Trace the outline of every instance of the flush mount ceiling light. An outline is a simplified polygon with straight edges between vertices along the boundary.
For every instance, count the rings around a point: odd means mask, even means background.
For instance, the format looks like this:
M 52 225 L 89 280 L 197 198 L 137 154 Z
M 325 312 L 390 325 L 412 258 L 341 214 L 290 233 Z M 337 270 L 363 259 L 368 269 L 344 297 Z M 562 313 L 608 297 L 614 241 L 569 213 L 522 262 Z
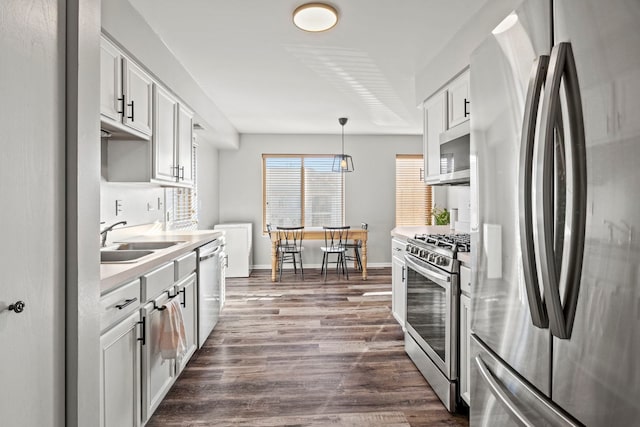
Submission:
M 328 30 L 334 27 L 338 20 L 338 14 L 336 8 L 324 3 L 308 3 L 297 7 L 293 13 L 293 21 L 296 26 L 304 31 L 313 32 L 320 32 Z
M 354 172 L 354 167 L 352 157 L 344 154 L 344 126 L 347 122 L 348 118 L 338 118 L 339 122 L 342 127 L 342 153 L 338 155 L 335 155 L 332 167 L 332 172 Z

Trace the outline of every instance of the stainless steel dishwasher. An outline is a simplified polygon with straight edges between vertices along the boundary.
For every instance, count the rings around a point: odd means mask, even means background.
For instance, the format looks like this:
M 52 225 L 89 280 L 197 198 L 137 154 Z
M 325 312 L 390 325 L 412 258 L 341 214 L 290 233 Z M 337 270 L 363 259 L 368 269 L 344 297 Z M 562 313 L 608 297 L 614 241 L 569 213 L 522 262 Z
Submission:
M 205 341 L 212 331 L 218 320 L 221 307 L 221 294 L 222 264 L 224 261 L 220 255 L 224 256 L 224 239 L 222 238 L 213 241 L 199 248 L 198 249 L 198 348 L 201 348 Z

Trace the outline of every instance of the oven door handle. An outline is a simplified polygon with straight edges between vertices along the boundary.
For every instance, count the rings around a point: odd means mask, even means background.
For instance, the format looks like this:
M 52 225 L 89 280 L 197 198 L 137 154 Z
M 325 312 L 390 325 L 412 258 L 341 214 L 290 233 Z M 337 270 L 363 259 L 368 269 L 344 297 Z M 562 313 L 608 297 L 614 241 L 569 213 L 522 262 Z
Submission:
M 411 268 L 429 278 L 448 283 L 451 282 L 451 278 L 448 274 L 444 274 L 427 264 L 419 264 L 412 259 L 409 255 L 405 255 L 405 261 Z

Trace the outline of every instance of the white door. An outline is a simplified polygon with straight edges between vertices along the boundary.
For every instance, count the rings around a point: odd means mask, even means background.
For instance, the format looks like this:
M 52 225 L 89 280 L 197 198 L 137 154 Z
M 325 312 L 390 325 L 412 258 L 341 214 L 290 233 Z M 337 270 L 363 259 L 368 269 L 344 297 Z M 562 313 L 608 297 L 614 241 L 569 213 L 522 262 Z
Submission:
M 179 181 L 188 184 L 193 184 L 192 173 L 192 163 L 193 155 L 192 151 L 193 143 L 193 113 L 188 110 L 182 105 L 179 106 L 178 125 L 178 136 L 177 143 L 179 174 Z
M 178 293 L 182 310 L 186 337 L 187 345 L 187 350 L 184 356 L 180 362 L 179 373 L 183 370 L 190 358 L 197 349 L 198 336 L 197 333 L 197 297 L 196 284 L 197 274 L 193 273 L 178 285 Z
M 122 100 L 122 64 L 120 51 L 113 45 L 105 39 L 101 39 L 100 58 L 100 111 L 102 115 L 111 119 L 117 122 L 121 122 L 121 112 L 123 107 Z
M 446 130 L 447 120 L 447 90 L 435 95 L 424 103 L 424 119 L 423 149 L 425 168 L 424 179 L 426 183 L 436 183 L 439 181 L 440 169 L 440 143 L 439 138 L 441 133 Z
M 123 58 L 123 79 L 125 98 L 124 115 L 123 120 L 126 125 L 141 132 L 146 135 L 151 135 L 152 131 L 152 112 L 153 82 L 150 76 L 141 68 L 127 58 Z
M 20 0 L 1 0 L 0 5 L 1 26 L 0 47 L 2 58 L 0 68 L 0 98 L 3 104 L 0 122 L 2 137 L 0 160 L 0 221 L 3 244 L 0 250 L 0 386 L 0 424 L 4 426 L 63 426 L 65 422 L 65 219 L 65 94 L 63 84 L 65 78 L 64 23 L 58 20 L 64 13 L 64 3 L 57 0 L 43 0 L 37 3 Z M 24 301 L 24 310 L 18 313 L 8 307 L 18 301 Z
M 393 314 L 396 319 L 404 329 L 405 325 L 406 311 L 406 295 L 405 272 L 405 264 L 403 260 L 394 256 L 392 258 L 392 310 Z
M 157 84 L 154 87 L 154 129 L 152 141 L 153 141 L 153 175 L 154 179 L 166 181 L 175 182 L 177 174 L 176 168 L 176 153 L 175 149 L 177 117 L 176 115 L 178 106 L 176 98 L 166 90 Z
M 470 86 L 469 81 L 470 77 L 469 70 L 452 82 L 448 88 L 448 127 L 451 128 L 469 120 L 470 116 Z
M 101 370 L 100 374 L 101 394 L 101 408 L 100 427 L 136 427 L 140 425 L 141 419 L 141 409 L 140 345 L 138 327 L 140 312 L 136 311 L 100 337 L 101 350 Z

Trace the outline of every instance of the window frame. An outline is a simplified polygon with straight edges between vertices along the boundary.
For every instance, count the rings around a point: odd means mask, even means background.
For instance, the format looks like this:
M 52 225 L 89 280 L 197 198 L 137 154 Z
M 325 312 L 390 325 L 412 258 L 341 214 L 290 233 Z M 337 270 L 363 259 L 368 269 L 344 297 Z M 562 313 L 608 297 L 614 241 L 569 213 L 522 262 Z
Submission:
M 267 220 L 267 172 L 266 161 L 270 158 L 296 158 L 301 160 L 300 187 L 300 211 L 301 225 L 306 227 L 305 220 L 306 207 L 305 204 L 306 197 L 305 188 L 306 177 L 305 170 L 305 159 L 318 158 L 330 159 L 333 163 L 334 154 L 294 154 L 288 153 L 284 154 L 274 153 L 263 153 L 261 157 L 262 165 L 262 230 L 264 235 L 268 232 L 266 228 Z M 340 174 L 340 191 L 341 195 L 340 202 L 340 224 L 344 225 L 345 219 L 345 180 L 344 173 L 340 172 L 328 172 L 334 174 Z

